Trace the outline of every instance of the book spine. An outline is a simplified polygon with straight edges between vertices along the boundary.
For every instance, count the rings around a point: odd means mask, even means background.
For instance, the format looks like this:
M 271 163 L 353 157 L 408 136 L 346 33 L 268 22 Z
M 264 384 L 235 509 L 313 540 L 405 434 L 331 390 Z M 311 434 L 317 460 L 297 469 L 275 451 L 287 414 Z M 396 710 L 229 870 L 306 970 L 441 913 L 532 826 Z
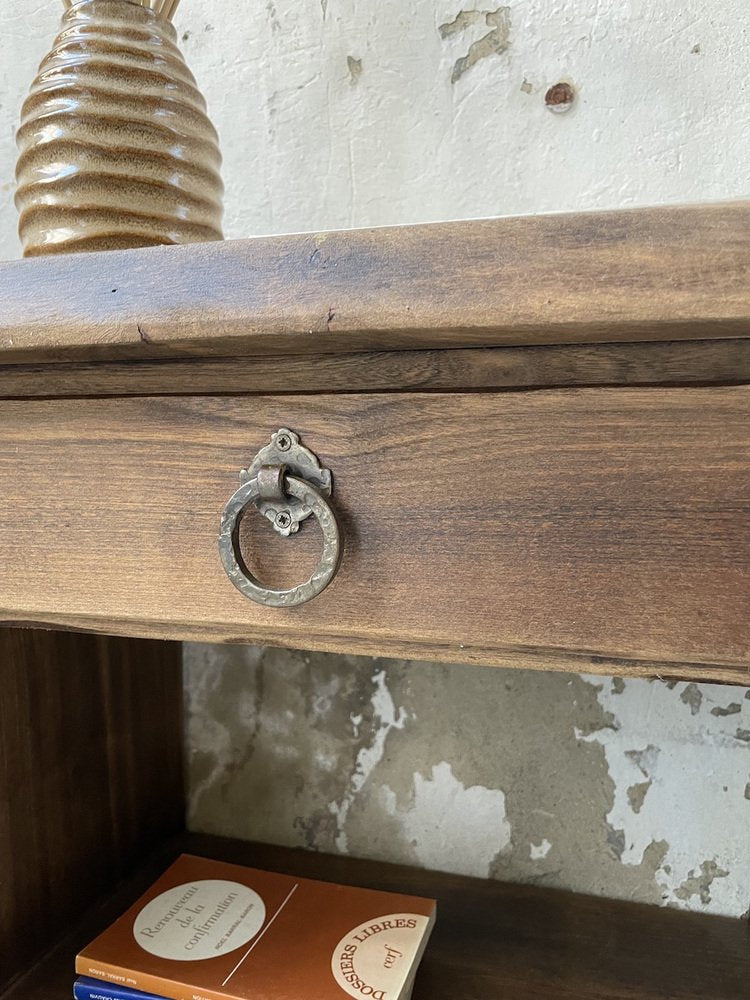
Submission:
M 117 986 L 113 983 L 106 983 L 98 981 L 77 979 L 73 984 L 73 1000 L 126 1000 L 128 996 L 138 997 L 142 996 L 147 997 L 147 993 L 141 994 L 140 990 L 129 990 L 123 986 Z
M 75 971 L 78 975 L 87 976 L 143 992 L 155 994 L 168 1000 L 228 1000 L 232 994 L 211 990 L 197 989 L 189 984 L 143 973 L 108 963 L 95 963 L 86 957 L 79 955 L 76 959 Z
M 111 982 L 107 982 L 87 977 L 80 977 L 74 982 L 73 991 L 74 1000 L 162 1000 L 162 998 L 150 993 L 146 993 L 139 990 Z

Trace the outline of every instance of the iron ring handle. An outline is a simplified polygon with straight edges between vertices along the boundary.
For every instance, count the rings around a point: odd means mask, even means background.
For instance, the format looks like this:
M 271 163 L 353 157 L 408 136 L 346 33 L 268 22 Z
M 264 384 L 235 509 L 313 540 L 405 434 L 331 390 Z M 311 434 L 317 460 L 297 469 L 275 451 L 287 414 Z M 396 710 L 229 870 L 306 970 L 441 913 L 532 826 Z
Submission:
M 318 565 L 307 581 L 289 588 L 274 588 L 265 586 L 253 576 L 242 558 L 239 541 L 240 525 L 246 509 L 260 498 L 261 492 L 257 476 L 242 485 L 229 500 L 222 515 L 219 539 L 219 551 L 223 566 L 231 582 L 244 596 L 266 607 L 294 607 L 304 604 L 322 592 L 337 573 L 341 555 L 340 533 L 334 512 L 320 492 L 306 481 L 286 473 L 283 478 L 284 491 L 310 509 L 319 522 L 323 536 L 323 553 Z

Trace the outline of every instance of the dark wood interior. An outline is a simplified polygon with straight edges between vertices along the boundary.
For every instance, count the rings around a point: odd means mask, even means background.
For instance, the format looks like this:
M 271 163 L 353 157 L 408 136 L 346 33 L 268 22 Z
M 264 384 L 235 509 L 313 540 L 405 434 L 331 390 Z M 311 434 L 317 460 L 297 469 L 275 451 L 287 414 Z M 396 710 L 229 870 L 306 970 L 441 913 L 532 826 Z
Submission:
M 415 1000 L 746 1000 L 750 969 L 750 923 L 584 896 L 532 886 L 519 886 L 181 832 L 183 821 L 179 646 L 160 642 L 7 629 L 0 632 L 0 746 L 0 856 L 7 860 L 0 883 L 0 967 L 2 1000 L 57 1000 L 70 995 L 75 953 L 128 906 L 181 851 L 304 876 L 437 897 L 438 923 L 416 981 Z
M 0 989 L 36 959 L 79 915 L 135 867 L 164 838 L 182 829 L 184 822 L 181 731 L 181 669 L 179 644 L 22 629 L 0 629 Z

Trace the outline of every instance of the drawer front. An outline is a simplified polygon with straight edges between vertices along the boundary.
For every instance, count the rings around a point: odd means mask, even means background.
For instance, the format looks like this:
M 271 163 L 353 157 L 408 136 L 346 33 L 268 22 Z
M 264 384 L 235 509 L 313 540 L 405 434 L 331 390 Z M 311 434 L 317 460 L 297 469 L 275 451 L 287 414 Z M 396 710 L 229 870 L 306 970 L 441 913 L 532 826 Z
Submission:
M 598 389 L 504 393 L 132 398 L 2 402 L 0 406 L 0 611 L 5 621 L 30 621 L 142 635 L 272 642 L 314 648 L 492 663 L 744 680 L 750 666 L 750 388 Z M 293 429 L 333 472 L 335 509 L 343 532 L 343 559 L 331 586 L 308 604 L 294 609 L 264 608 L 234 590 L 220 563 L 217 541 L 221 511 L 239 484 L 238 472 L 282 425 Z M 298 535 L 281 540 L 260 516 L 253 516 L 242 544 L 247 560 L 272 584 L 303 580 L 318 557 L 319 535 L 307 521 Z

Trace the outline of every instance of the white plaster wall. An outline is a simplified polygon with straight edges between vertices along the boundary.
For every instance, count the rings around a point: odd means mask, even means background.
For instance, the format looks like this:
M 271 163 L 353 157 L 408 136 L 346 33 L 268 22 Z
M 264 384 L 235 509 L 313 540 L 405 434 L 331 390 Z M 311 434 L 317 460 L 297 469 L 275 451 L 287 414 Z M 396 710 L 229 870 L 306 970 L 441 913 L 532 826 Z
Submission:
M 185 54 L 204 91 L 221 136 L 225 160 L 226 236 L 401 223 L 518 213 L 734 198 L 750 195 L 750 77 L 747 71 L 748 36 L 747 0 L 545 0 L 512 0 L 506 13 L 494 3 L 465 6 L 509 23 L 507 50 L 484 58 L 452 84 L 453 65 L 490 29 L 485 16 L 463 18 L 475 22 L 443 39 L 438 27 L 453 21 L 462 9 L 459 0 L 183 0 L 175 22 Z M 62 4 L 59 0 L 8 0 L 0 6 L 0 257 L 18 255 L 13 204 L 14 128 L 23 94 L 55 32 Z M 561 79 L 573 83 L 579 98 L 571 112 L 555 116 L 544 107 L 544 91 Z M 361 59 L 361 73 L 348 62 Z
M 747 0 L 513 0 L 507 8 L 434 0 L 184 0 L 175 24 L 223 141 L 227 237 L 509 214 L 750 197 L 750 101 Z M 502 681 L 496 672 L 473 673 L 473 687 L 447 668 L 389 668 L 393 694 L 381 664 L 358 666 L 361 713 L 344 713 L 333 732 L 328 715 L 353 668 L 349 657 L 315 661 L 334 692 L 323 707 L 293 701 L 309 666 L 292 655 L 190 648 L 187 661 L 192 824 L 200 828 L 464 870 L 737 915 L 746 911 L 750 894 L 748 700 L 740 690 L 640 682 L 569 680 L 543 675 Z M 19 255 L 13 198 L 14 130 L 24 92 L 57 29 L 61 0 L 6 0 L 0 7 L 0 258 Z M 476 713 L 491 696 L 493 712 L 475 733 L 463 733 L 435 692 Z M 578 98 L 568 114 L 552 114 L 544 105 L 544 91 L 559 80 L 573 84 Z M 258 758 L 277 769 L 290 760 L 304 793 L 281 781 L 270 790 L 258 776 Z M 279 704 L 270 709 L 253 678 L 265 661 L 272 663 Z M 547 772 L 564 751 L 574 770 L 563 797 Z M 457 61 L 485 49 L 489 53 L 455 81 Z M 576 785 L 574 763 L 587 760 L 586 781 Z M 507 710 L 506 730 L 496 729 L 496 713 Z M 512 740 L 506 737 L 515 720 L 524 720 Z
M 586 735 L 577 730 L 576 737 L 601 744 L 613 787 L 613 801 L 605 821 L 615 836 L 621 865 L 640 866 L 652 845 L 660 845 L 660 858 L 654 874 L 663 902 L 677 907 L 737 916 L 750 914 L 750 728 L 750 691 L 726 686 L 652 682 L 631 679 L 609 684 L 595 677 L 583 678 L 595 687 L 599 703 L 613 723 Z

